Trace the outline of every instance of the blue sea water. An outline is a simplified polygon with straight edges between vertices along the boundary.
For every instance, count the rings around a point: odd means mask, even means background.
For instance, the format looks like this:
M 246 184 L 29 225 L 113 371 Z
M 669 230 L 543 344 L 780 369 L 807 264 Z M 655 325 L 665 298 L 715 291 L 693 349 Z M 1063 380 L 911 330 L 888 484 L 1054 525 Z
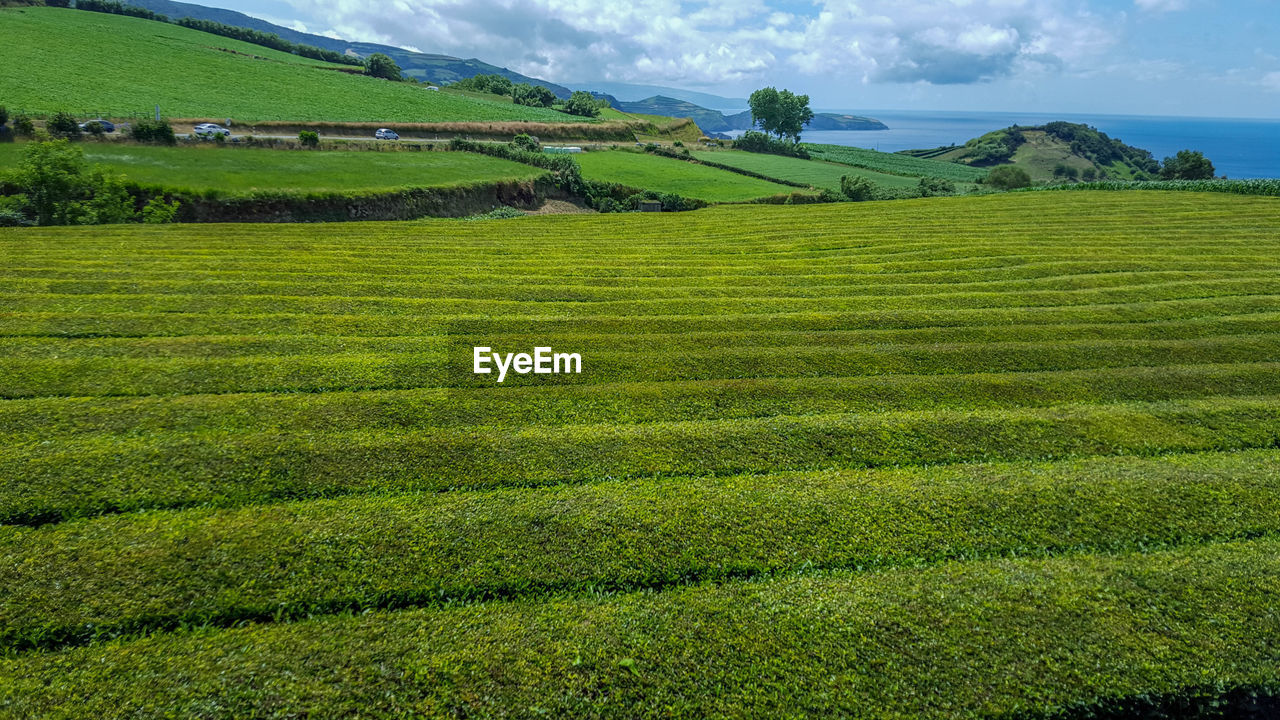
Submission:
M 891 128 L 881 131 L 809 131 L 802 134 L 805 141 L 869 148 L 888 152 L 963 143 L 970 138 L 1015 124 L 1035 125 L 1057 120 L 1088 124 L 1130 145 L 1149 150 L 1159 160 L 1185 148 L 1202 151 L 1213 163 L 1218 174 L 1234 178 L 1280 177 L 1280 120 L 1193 118 L 1066 114 L 947 112 L 921 111 L 841 111 L 875 117 Z

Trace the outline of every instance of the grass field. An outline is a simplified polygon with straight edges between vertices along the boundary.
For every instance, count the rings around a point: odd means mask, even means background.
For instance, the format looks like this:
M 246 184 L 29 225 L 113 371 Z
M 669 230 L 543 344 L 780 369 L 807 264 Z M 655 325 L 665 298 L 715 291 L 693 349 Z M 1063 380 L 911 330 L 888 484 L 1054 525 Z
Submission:
M 696 159 L 737 167 L 777 179 L 808 184 L 820 189 L 840 190 L 841 176 L 864 177 L 881 187 L 892 188 L 911 188 L 918 185 L 918 179 L 876 172 L 820 160 L 807 160 L 791 157 L 730 150 L 692 152 Z
M 201 192 L 214 191 L 221 195 L 236 195 L 262 190 L 341 192 L 458 185 L 505 179 L 525 179 L 539 176 L 543 171 L 530 166 L 478 154 L 451 152 L 284 151 L 266 149 L 215 147 L 162 147 L 100 143 L 82 143 L 87 160 L 120 173 L 139 183 Z M 23 144 L 0 145 L 0 171 L 13 167 L 21 160 Z
M 549 216 L 483 223 L 192 226 L 0 229 L 0 716 L 24 717 L 467 716 L 859 716 L 936 719 L 1041 717 L 1240 690 L 1280 693 L 1280 199 L 1205 193 L 1071 192 L 804 206 L 727 206 L 690 213 Z M 582 375 L 473 376 L 472 346 L 512 352 L 543 345 L 583 354 Z
M 796 192 L 796 188 L 738 174 L 728 171 L 649 154 L 619 150 L 590 152 L 575 156 L 582 169 L 583 176 L 590 180 L 616 183 L 640 189 L 672 193 L 709 202 L 741 202 L 776 195 Z
M 0 84 L 9 110 L 44 113 L 65 110 L 114 116 L 151 112 L 155 104 L 169 117 L 231 119 L 241 122 L 264 120 L 382 121 L 393 122 L 507 121 L 578 122 L 582 119 L 551 110 L 473 98 L 450 92 L 428 92 L 417 86 L 348 74 L 331 65 L 175 25 L 116 15 L 42 7 L 0 9 L 0 43 L 12 57 L 23 57 L 23 62 L 0 63 Z M 93 72 L 67 72 L 67 68 L 92 68 Z
M 814 158 L 848 165 L 889 174 L 913 177 L 937 177 L 959 182 L 972 183 L 985 176 L 988 170 L 944 161 L 930 160 L 894 153 L 887 153 L 861 148 L 824 144 L 805 143 L 804 147 Z

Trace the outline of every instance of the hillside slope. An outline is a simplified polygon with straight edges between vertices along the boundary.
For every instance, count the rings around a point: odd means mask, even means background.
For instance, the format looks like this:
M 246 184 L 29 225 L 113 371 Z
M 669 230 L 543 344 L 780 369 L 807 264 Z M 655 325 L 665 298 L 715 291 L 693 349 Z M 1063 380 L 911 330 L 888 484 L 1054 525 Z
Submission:
M 376 53 L 382 53 L 394 58 L 406 75 L 437 84 L 446 84 L 481 74 L 497 74 L 507 77 L 516 83 L 526 83 L 547 87 L 559 97 L 566 98 L 571 94 L 568 88 L 540 79 L 531 77 L 475 59 L 464 59 L 442 54 L 422 53 L 384 44 L 351 41 L 303 32 L 268 22 L 236 11 L 168 0 L 129 0 L 128 4 L 146 8 L 174 19 L 188 17 L 216 22 L 276 34 L 291 42 L 309 45 L 344 53 L 350 50 L 363 57 Z
M 953 162 L 976 167 L 989 167 L 1002 164 L 1013 164 L 1023 168 L 1036 180 L 1047 180 L 1066 172 L 1092 179 L 1095 175 L 1100 179 L 1145 179 L 1159 170 L 1158 163 L 1149 151 L 1130 146 L 1087 125 L 1058 121 L 1039 126 L 1015 126 L 991 132 L 968 141 L 963 146 L 907 151 L 903 153 L 914 157 Z
M 550 109 L 524 107 L 447 92 L 432 92 L 408 83 L 394 83 L 353 73 L 350 67 L 319 62 L 171 24 L 123 16 L 55 8 L 0 8 L 0 46 L 24 61 L 0 63 L 0 87 L 4 88 L 4 101 L 11 111 L 43 114 L 64 109 L 87 115 L 125 116 L 150 112 L 156 104 L 167 117 L 231 118 L 236 121 L 295 120 L 431 122 L 499 122 L 510 121 L 569 122 L 582 120 Z
M 659 95 L 633 102 L 619 101 L 614 105 L 624 112 L 693 119 L 704 132 L 715 133 L 737 130 L 747 130 L 753 127 L 751 112 L 745 111 L 729 115 L 697 105 L 688 101 Z M 807 128 L 811 130 L 880 130 L 887 129 L 886 125 L 872 118 L 836 113 L 817 113 Z

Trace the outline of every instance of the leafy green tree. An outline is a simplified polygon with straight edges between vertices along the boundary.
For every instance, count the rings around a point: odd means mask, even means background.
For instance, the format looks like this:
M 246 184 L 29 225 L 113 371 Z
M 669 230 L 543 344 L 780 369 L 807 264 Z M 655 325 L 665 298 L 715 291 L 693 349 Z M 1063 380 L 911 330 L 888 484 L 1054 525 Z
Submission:
M 35 126 L 33 121 L 26 115 L 19 114 L 13 118 L 13 130 L 18 136 L 31 137 L 35 135 Z
M 47 123 L 46 128 L 51 135 L 58 137 L 69 139 L 78 139 L 81 135 L 81 131 L 78 124 L 75 119 L 71 114 L 64 111 L 59 111 L 54 113 Z
M 564 105 L 564 111 L 569 114 L 587 117 L 597 117 L 601 110 L 599 102 L 589 92 L 581 91 L 574 91 Z
M 40 225 L 114 223 L 131 221 L 135 218 L 134 203 L 123 176 L 87 166 L 82 150 L 63 139 L 46 142 L 36 142 L 27 146 L 12 181 L 26 197 L 28 209 Z
M 144 118 L 136 121 L 129 127 L 129 135 L 137 142 L 153 142 L 171 145 L 176 144 L 176 136 L 172 127 L 166 120 L 153 120 Z
M 168 202 L 161 196 L 155 196 L 143 208 L 141 213 L 143 222 L 150 224 L 161 224 L 174 222 L 181 203 L 177 200 Z
M 518 149 L 530 152 L 542 152 L 542 148 L 538 138 L 525 133 L 521 133 L 513 137 L 512 145 Z
M 1213 179 L 1215 175 L 1215 168 L 1201 151 L 1181 150 L 1173 157 L 1165 157 L 1160 170 L 1160 178 L 1167 180 L 1194 180 Z
M 400 82 L 403 78 L 401 69 L 392 58 L 382 53 L 374 53 L 367 58 L 365 64 L 365 73 L 371 76 Z
M 299 132 L 299 141 L 302 146 L 308 148 L 315 148 L 319 146 L 320 139 L 317 132 L 308 130 L 304 130 Z
M 844 196 L 853 201 L 865 201 L 873 199 L 875 192 L 875 186 L 870 180 L 864 177 L 858 177 L 842 176 L 840 182 L 841 190 Z
M 556 99 L 554 93 L 545 87 L 523 83 L 514 86 L 511 94 L 515 104 L 534 107 L 551 107 Z
M 919 182 L 918 187 L 921 197 L 926 197 L 946 195 L 951 195 L 955 193 L 955 186 L 953 182 L 945 178 L 933 177 L 922 177 Z
M 991 170 L 985 178 L 986 184 L 999 189 L 1008 190 L 1027 187 L 1031 185 L 1031 179 L 1026 170 L 1015 165 L 1001 165 Z
M 815 116 L 809 106 L 809 97 L 805 95 L 796 95 L 786 89 L 779 91 L 771 86 L 754 91 L 748 100 L 753 122 L 767 133 L 775 135 L 780 139 L 789 138 L 798 144 L 801 131 Z

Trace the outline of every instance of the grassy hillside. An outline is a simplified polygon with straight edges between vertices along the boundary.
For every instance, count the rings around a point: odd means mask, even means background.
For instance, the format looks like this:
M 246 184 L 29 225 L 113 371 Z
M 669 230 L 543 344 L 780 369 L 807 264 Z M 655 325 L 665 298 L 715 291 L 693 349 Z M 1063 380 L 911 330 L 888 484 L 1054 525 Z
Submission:
M 659 156 L 623 150 L 591 152 L 576 156 L 586 179 L 620 184 L 634 188 L 672 193 L 709 202 L 741 202 L 781 194 L 791 194 L 796 188 L 750 177 L 723 170 Z
M 871 171 L 821 160 L 807 160 L 791 157 L 730 150 L 692 152 L 696 159 L 737 167 L 773 178 L 812 185 L 817 188 L 825 188 L 839 191 L 841 176 L 865 177 L 880 186 L 890 188 L 911 188 L 918 184 L 918 179 Z
M 537 168 L 497 158 L 468 153 L 448 152 L 287 151 L 246 148 L 190 147 L 159 147 L 97 143 L 82 144 L 87 161 L 104 166 L 138 183 L 226 194 L 248 193 L 256 190 L 345 191 L 386 190 L 410 187 L 436 187 L 505 179 L 527 179 L 543 174 Z M 23 144 L 0 145 L 0 171 L 14 166 L 21 159 Z
M 945 161 L 923 159 L 896 153 L 888 153 L 867 149 L 837 145 L 804 143 L 803 146 L 813 158 L 883 173 L 911 177 L 938 177 L 957 182 L 975 182 L 986 174 L 987 170 Z
M 1158 171 L 1158 164 L 1148 151 L 1130 146 L 1086 125 L 1062 122 L 1052 122 L 1042 126 L 1014 126 L 971 139 L 962 146 L 911 151 L 904 154 L 920 159 L 958 163 L 975 167 L 988 167 L 1000 164 L 1014 164 L 1026 170 L 1034 180 L 1049 180 L 1055 178 L 1055 168 L 1068 168 L 1090 180 L 1094 174 L 1100 179 L 1146 179 Z
M 237 121 L 291 120 L 435 122 L 464 121 L 488 122 L 515 121 L 557 122 L 582 120 L 555 111 L 494 102 L 351 74 L 345 66 L 330 65 L 174 25 L 129 17 L 55 8 L 0 8 L 0 45 L 24 62 L 0 63 L 0 84 L 10 111 L 45 113 L 63 109 L 110 116 L 150 112 L 155 104 L 169 117 L 231 118 Z
M 0 521 L 0 712 L 17 717 L 226 716 L 308 713 L 318 717 L 519 716 L 534 706 L 552 716 L 856 715 L 877 707 L 928 720 L 1016 717 L 1242 689 L 1277 691 L 1280 576 L 1280 200 L 1215 194 L 1074 192 L 795 207 L 733 206 L 679 214 L 545 217 L 477 223 L 0 229 Z M 582 375 L 487 377 L 470 373 L 474 345 L 512 352 L 543 345 L 583 354 Z

